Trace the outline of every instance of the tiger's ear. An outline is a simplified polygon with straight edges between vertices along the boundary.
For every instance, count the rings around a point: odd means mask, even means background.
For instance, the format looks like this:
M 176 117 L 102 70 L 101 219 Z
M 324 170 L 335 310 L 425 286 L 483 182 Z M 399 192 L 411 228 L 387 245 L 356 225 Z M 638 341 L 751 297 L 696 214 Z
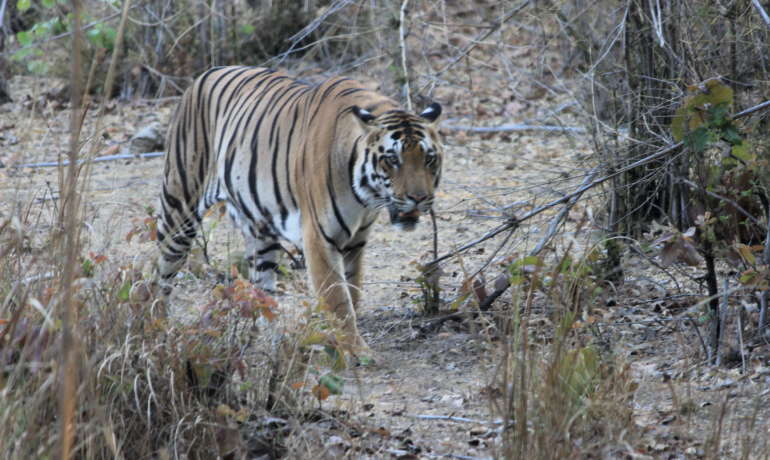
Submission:
M 442 108 L 440 104 L 435 101 L 418 115 L 432 123 L 436 121 L 442 112 Z
M 377 118 L 373 114 L 366 110 L 355 105 L 350 108 L 352 112 L 365 130 L 369 130 L 375 126 L 374 120 Z

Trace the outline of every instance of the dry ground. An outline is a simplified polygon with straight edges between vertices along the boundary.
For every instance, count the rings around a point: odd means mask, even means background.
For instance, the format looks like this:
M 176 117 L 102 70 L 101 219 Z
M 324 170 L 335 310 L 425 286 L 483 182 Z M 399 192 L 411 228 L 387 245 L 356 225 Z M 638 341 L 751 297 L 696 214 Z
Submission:
M 414 262 L 428 260 L 432 240 L 429 222 L 424 222 L 413 234 L 393 231 L 382 218 L 367 254 L 366 289 L 360 316 L 362 331 L 377 354 L 377 366 L 345 371 L 346 391 L 323 402 L 322 407 L 342 419 L 342 424 L 320 422 L 306 426 L 304 436 L 317 436 L 327 458 L 338 458 L 346 453 L 353 458 L 495 458 L 500 446 L 499 427 L 487 396 L 499 358 L 495 341 L 483 324 L 446 323 L 437 333 L 421 334 L 420 290 L 414 279 L 418 275 Z M 670 319 L 695 302 L 691 297 L 670 297 L 679 294 L 701 294 L 695 284 L 679 290 L 670 279 L 659 275 L 644 258 L 631 257 L 626 260 L 627 283 L 594 307 L 600 330 L 617 357 L 631 363 L 640 386 L 633 401 L 637 441 L 628 446 L 629 451 L 650 458 L 696 458 L 704 454 L 704 445 L 725 400 L 729 406 L 727 425 L 733 426 L 734 437 L 746 432 L 740 425 L 761 402 L 758 430 L 767 431 L 766 389 L 770 376 L 766 357 L 756 353 L 749 361 L 750 372 L 742 374 L 734 368 L 711 369 L 700 365 L 699 345 L 691 327 Z M 501 206 L 521 201 L 520 210 L 556 198 L 580 181 L 589 149 L 586 138 L 542 133 L 520 133 L 483 139 L 463 133 L 447 132 L 448 155 L 442 190 L 436 199 L 441 253 L 472 240 L 501 222 Z M 66 151 L 68 114 L 40 96 L 56 82 L 16 77 L 10 85 L 17 102 L 0 106 L 0 213 L 28 213 L 39 225 L 35 230 L 42 241 L 57 208 L 58 168 L 13 168 L 18 164 L 55 160 Z M 153 243 L 125 242 L 134 219 L 145 217 L 145 206 L 157 206 L 163 159 L 140 160 L 134 159 L 95 164 L 87 190 L 86 249 L 120 264 L 130 261 L 148 271 L 155 252 Z M 193 314 L 206 303 L 204 297 L 218 281 L 210 270 L 226 271 L 227 254 L 241 247 L 240 237 L 226 221 L 206 221 L 214 267 L 203 270 L 201 278 L 185 277 L 174 293 L 174 305 L 180 319 Z M 444 300 L 453 300 L 464 278 L 492 257 L 493 273 L 503 256 L 523 254 L 543 235 L 544 220 L 529 222 L 508 241 L 498 257 L 494 257 L 501 239 L 490 241 L 444 267 Z M 104 120 L 109 134 L 106 146 L 123 144 L 140 127 L 157 120 L 165 127 L 175 100 L 115 103 Z M 303 273 L 284 278 L 277 298 L 282 312 L 296 311 L 308 295 Z M 589 225 L 579 234 L 565 233 L 560 241 L 584 247 L 595 243 L 596 227 Z M 590 196 L 571 213 L 572 221 L 601 214 Z M 738 455 L 735 445 L 721 449 L 725 459 Z M 547 100 L 552 107 L 563 101 Z

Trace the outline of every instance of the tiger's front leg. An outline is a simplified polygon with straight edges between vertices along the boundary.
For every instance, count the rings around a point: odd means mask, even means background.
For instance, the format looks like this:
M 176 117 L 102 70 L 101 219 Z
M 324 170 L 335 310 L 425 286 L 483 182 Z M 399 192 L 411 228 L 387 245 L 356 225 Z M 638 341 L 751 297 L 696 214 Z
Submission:
M 346 250 L 344 255 L 345 275 L 351 297 L 354 310 L 358 310 L 360 298 L 362 294 L 363 264 L 363 252 L 365 241 Z
M 324 300 L 326 306 L 342 322 L 345 346 L 355 352 L 368 351 L 368 346 L 358 331 L 353 299 L 344 275 L 345 265 L 343 255 L 338 252 L 336 248 L 332 247 L 313 229 L 306 229 L 304 233 L 304 251 L 311 283 L 316 294 Z

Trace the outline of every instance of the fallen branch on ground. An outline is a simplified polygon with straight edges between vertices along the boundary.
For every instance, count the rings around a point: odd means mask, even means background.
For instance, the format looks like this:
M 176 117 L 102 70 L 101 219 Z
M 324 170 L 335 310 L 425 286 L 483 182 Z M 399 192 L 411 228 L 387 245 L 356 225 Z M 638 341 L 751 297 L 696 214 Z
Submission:
M 763 7 L 759 1 L 760 0 L 752 0 L 752 3 L 755 8 L 763 20 L 770 29 L 770 17 Z
M 447 321 L 460 321 L 468 315 L 476 316 L 481 312 L 487 312 L 490 308 L 493 302 L 509 289 L 511 285 L 508 275 L 506 273 L 502 273 L 495 279 L 494 284 L 495 290 L 484 298 L 479 301 L 479 311 L 465 312 L 457 312 L 438 318 L 432 320 L 419 328 L 422 333 L 426 334 L 437 329 Z M 556 233 L 562 221 L 567 215 L 569 211 L 578 201 L 582 193 L 574 194 L 561 210 L 549 223 L 548 230 L 535 247 L 528 255 L 534 256 L 540 253 L 545 247 L 548 242 Z M 583 189 L 586 184 L 590 183 L 598 172 L 598 168 L 593 168 L 586 176 L 579 190 Z
M 504 132 L 529 131 L 563 132 L 585 133 L 586 129 L 582 127 L 569 126 L 536 125 L 522 124 L 503 124 L 505 125 L 486 127 L 480 127 L 456 125 L 442 126 L 439 128 L 452 131 L 465 131 L 473 133 Z
M 166 154 L 164 152 L 147 152 L 149 153 L 135 154 L 122 154 L 108 155 L 94 158 L 88 162 L 93 163 L 129 159 L 140 159 L 138 158 L 146 159 L 160 157 Z M 30 163 L 11 166 L 14 168 L 24 168 L 47 167 L 67 166 L 69 163 L 68 159 L 61 162 L 54 161 L 48 162 Z M 77 163 L 82 164 L 86 162 L 82 160 Z
M 441 415 L 407 415 L 407 417 L 415 418 L 423 420 L 444 420 L 449 421 L 466 423 L 487 424 L 492 424 L 499 425 L 503 423 L 503 422 L 499 420 L 493 421 L 487 421 L 460 417 Z
M 459 460 L 492 460 L 492 457 L 475 457 L 462 455 L 452 454 L 433 454 L 430 458 L 449 458 Z M 389 448 L 384 451 L 397 458 L 418 458 L 413 455 L 411 451 L 400 449 L 395 449 Z
M 538 255 L 545 247 L 548 242 L 553 238 L 564 219 L 572 208 L 580 198 L 583 193 L 577 194 L 572 197 L 559 212 L 549 223 L 548 230 L 529 255 L 534 256 Z M 488 310 L 493 302 L 508 289 L 511 285 L 507 275 L 503 274 L 498 277 L 495 283 L 496 289 L 479 303 L 480 310 L 484 311 Z M 588 174 L 581 185 L 580 189 L 592 181 L 598 172 L 598 168 L 594 168 Z

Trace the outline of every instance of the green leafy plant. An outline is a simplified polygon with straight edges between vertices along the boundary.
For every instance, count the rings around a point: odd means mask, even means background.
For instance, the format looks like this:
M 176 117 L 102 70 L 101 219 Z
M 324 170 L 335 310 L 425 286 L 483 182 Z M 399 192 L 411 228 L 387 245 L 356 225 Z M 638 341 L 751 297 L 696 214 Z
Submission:
M 682 141 L 697 159 L 691 179 L 679 179 L 693 189 L 691 196 L 692 214 L 697 222 L 697 233 L 688 232 L 684 239 L 678 238 L 679 242 L 709 242 L 720 246 L 719 251 L 732 244 L 734 240 L 749 244 L 762 239 L 764 235 L 757 219 L 763 212 L 764 187 L 763 178 L 769 173 L 767 160 L 759 155 L 758 148 L 750 138 L 750 130 L 739 125 L 732 115 L 733 90 L 715 78 L 689 90 L 694 93 L 686 98 L 672 120 L 671 130 L 675 140 Z M 679 259 L 683 258 L 692 260 L 691 251 L 678 251 Z M 666 248 L 672 249 L 680 247 L 669 237 Z
M 429 315 L 438 313 L 440 306 L 440 295 L 441 291 L 440 282 L 440 278 L 444 273 L 439 265 L 435 264 L 415 264 L 418 270 L 419 274 L 415 280 L 420 288 L 421 296 L 421 306 L 424 313 Z
M 27 71 L 36 75 L 44 75 L 50 72 L 50 59 L 46 59 L 46 54 L 42 44 L 53 37 L 68 32 L 72 18 L 71 14 L 61 15 L 54 10 L 58 3 L 67 4 L 65 0 L 41 0 L 33 5 L 32 0 L 17 0 L 17 10 L 23 13 L 34 7 L 38 7 L 48 15 L 57 14 L 52 17 L 38 21 L 31 28 L 17 32 L 15 36 L 17 43 L 22 47 L 12 54 L 11 59 L 16 62 L 24 65 Z M 86 31 L 85 36 L 93 48 L 106 50 L 108 52 L 113 52 L 118 29 L 106 23 L 96 23 Z M 86 17 L 82 18 L 87 21 L 94 21 L 94 18 Z
M 719 283 L 716 268 L 716 259 L 724 260 L 743 270 L 737 281 L 745 286 L 761 290 L 766 288 L 766 268 L 759 264 L 754 254 L 765 237 L 765 226 L 760 221 L 767 208 L 767 177 L 770 172 L 766 155 L 761 155 L 762 137 L 752 132 L 751 127 L 740 124 L 733 114 L 733 90 L 718 79 L 711 79 L 699 85 L 688 88 L 691 94 L 685 98 L 672 120 L 671 131 L 674 139 L 683 143 L 690 155 L 691 166 L 686 177 L 676 177 L 676 181 L 688 187 L 690 227 L 686 232 L 668 231 L 655 243 L 663 243 L 661 255 L 664 265 L 679 261 L 698 266 L 703 258 L 706 267 L 705 278 L 710 298 L 707 316 L 710 320 L 709 345 L 706 350 L 710 359 L 716 360 L 720 353 L 719 336 L 724 325 L 720 324 L 719 305 Z
M 86 37 L 93 46 L 97 48 L 102 48 L 109 52 L 113 52 L 118 29 L 106 24 L 102 23 L 101 24 L 97 24 L 86 32 Z

